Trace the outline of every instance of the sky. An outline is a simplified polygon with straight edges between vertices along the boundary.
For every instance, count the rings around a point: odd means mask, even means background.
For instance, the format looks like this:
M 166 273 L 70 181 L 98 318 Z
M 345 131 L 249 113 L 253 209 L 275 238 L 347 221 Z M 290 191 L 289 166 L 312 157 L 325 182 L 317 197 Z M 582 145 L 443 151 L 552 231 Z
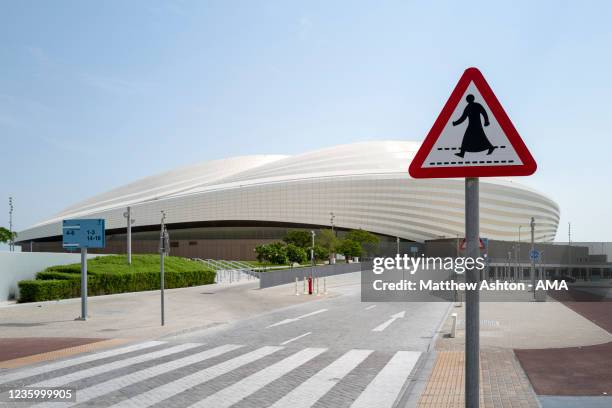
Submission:
M 570 221 L 573 241 L 611 241 L 612 218 L 609 214 L 612 177 L 610 96 L 612 92 L 612 2 L 526 1 L 491 2 L 355 1 L 96 1 L 1 1 L 0 8 L 0 134 L 3 170 L 0 180 L 0 225 L 8 225 L 8 196 L 15 197 L 14 227 L 21 230 L 83 199 L 145 176 L 201 161 L 253 154 L 294 154 L 340 144 L 371 140 L 423 140 L 463 71 L 469 66 L 479 67 L 537 161 L 538 173 L 518 180 L 555 200 L 562 210 L 557 240 L 566 241 Z

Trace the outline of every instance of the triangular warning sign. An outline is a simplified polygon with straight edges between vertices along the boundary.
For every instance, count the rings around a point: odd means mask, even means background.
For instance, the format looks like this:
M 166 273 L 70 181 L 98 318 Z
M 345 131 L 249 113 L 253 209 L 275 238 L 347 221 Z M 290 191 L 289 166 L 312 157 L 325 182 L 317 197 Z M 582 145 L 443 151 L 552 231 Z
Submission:
M 463 74 L 409 167 L 411 177 L 418 178 L 488 177 L 495 176 L 524 176 L 533 174 L 537 167 L 536 163 L 504 110 L 479 70 L 475 68 L 468 68 Z

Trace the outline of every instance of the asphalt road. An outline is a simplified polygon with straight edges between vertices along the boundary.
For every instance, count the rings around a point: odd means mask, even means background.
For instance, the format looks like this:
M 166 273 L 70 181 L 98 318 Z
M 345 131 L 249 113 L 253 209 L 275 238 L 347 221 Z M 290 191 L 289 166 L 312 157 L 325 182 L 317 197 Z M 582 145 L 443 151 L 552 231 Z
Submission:
M 248 319 L 207 329 L 164 338 L 159 342 L 145 342 L 121 348 L 11 372 L 0 375 L 0 387 L 75 387 L 78 399 L 70 403 L 48 403 L 52 407 L 74 406 L 119 407 L 269 407 L 388 407 L 414 405 L 419 390 L 417 378 L 423 381 L 430 355 L 430 345 L 449 307 L 447 303 L 360 303 L 359 275 L 355 274 L 354 281 L 329 289 L 333 296 L 280 309 Z

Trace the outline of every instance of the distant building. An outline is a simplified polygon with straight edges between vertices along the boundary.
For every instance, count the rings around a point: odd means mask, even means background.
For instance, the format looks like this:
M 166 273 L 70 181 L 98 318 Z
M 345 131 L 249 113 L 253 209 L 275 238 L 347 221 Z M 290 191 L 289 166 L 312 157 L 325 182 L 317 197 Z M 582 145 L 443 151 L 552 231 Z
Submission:
M 85 200 L 19 233 L 19 243 L 25 251 L 61 251 L 61 221 L 72 218 L 106 218 L 107 253 L 123 253 L 126 247 L 126 221 L 123 215 L 127 206 L 131 206 L 133 217 L 133 253 L 157 252 L 158 247 L 160 212 L 166 211 L 173 254 L 192 257 L 236 259 L 253 259 L 255 245 L 280 239 L 288 229 L 301 228 L 318 230 L 331 227 L 333 213 L 334 228 L 339 232 L 360 228 L 378 234 L 386 246 L 393 248 L 397 236 L 404 242 L 423 242 L 427 240 L 462 237 L 464 233 L 464 179 L 411 179 L 407 169 L 421 143 L 398 141 L 376 141 L 337 146 L 293 156 L 267 155 L 246 156 L 206 162 L 138 180 Z M 482 178 L 480 186 L 480 224 L 481 236 L 497 240 L 518 240 L 520 224 L 523 242 L 528 238 L 530 216 L 537 218 L 536 241 L 547 242 L 554 240 L 559 220 L 559 207 L 554 201 L 539 192 L 508 179 Z

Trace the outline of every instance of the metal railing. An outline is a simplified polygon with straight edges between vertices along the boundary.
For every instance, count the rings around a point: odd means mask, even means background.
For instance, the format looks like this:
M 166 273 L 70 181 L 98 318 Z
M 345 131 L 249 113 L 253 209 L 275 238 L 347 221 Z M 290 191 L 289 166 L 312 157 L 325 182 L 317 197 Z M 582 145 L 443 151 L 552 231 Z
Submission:
M 259 279 L 261 272 L 254 270 L 253 266 L 247 262 L 228 260 L 220 260 L 208 259 L 194 258 L 194 260 L 204 263 L 209 268 L 216 272 L 215 283 L 230 283 L 239 282 L 244 279 L 245 280 Z

